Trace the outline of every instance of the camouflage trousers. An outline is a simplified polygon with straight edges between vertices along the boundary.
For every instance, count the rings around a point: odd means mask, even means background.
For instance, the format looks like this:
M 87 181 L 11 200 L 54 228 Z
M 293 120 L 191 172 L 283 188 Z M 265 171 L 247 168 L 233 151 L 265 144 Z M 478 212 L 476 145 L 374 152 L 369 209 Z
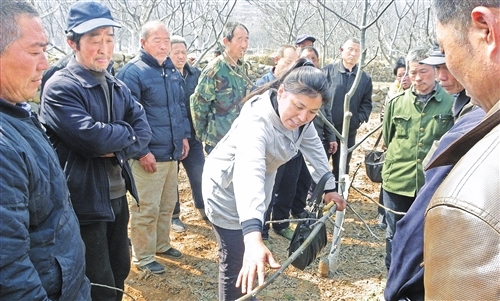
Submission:
M 178 166 L 177 161 L 161 162 L 157 162 L 157 171 L 153 173 L 145 171 L 138 160 L 130 160 L 130 162 L 140 201 L 140 208 L 138 208 L 134 200 L 129 200 L 130 222 L 129 221 L 130 233 L 130 237 L 132 245 L 132 261 L 136 266 L 143 266 L 154 261 L 155 253 L 161 253 L 166 251 L 171 248 L 170 241 L 170 232 L 172 216 L 177 199 L 178 174 L 177 176 Z

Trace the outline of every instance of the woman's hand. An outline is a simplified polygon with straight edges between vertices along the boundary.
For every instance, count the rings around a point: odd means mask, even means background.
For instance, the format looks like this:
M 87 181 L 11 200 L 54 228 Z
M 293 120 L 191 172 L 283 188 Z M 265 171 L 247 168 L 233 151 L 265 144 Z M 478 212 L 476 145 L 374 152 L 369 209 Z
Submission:
M 252 291 L 254 285 L 255 277 L 256 275 L 258 278 L 258 284 L 261 285 L 264 283 L 265 265 L 267 262 L 271 268 L 276 269 L 280 268 L 281 266 L 273 257 L 270 251 L 264 244 L 260 232 L 252 232 L 245 235 L 244 238 L 245 249 L 242 268 L 241 269 L 236 283 L 236 287 L 241 287 L 242 294 L 246 294 Z
M 337 211 L 341 211 L 345 209 L 347 205 L 346 201 L 343 198 L 343 197 L 336 192 L 329 192 L 324 195 L 324 198 L 325 204 L 328 204 L 333 201 L 337 206 Z

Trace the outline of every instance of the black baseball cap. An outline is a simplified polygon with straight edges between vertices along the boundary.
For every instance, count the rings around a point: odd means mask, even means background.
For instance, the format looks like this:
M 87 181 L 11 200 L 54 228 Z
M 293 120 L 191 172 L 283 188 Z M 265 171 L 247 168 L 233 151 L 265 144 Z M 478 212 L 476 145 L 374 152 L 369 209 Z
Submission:
M 72 31 L 78 34 L 83 34 L 100 27 L 109 26 L 121 28 L 121 25 L 114 21 L 109 9 L 104 5 L 98 2 L 93 2 L 79 1 L 71 6 L 67 18 L 67 26 L 66 33 Z
M 301 34 L 303 35 L 299 35 L 296 40 L 295 43 L 297 45 L 307 40 L 311 41 L 313 44 L 316 40 L 316 38 L 307 34 Z

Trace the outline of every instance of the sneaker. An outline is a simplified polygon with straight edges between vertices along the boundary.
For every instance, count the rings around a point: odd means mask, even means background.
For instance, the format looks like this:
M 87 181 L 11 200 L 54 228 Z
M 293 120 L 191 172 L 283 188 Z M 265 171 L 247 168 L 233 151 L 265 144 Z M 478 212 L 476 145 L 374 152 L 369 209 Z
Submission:
M 182 232 L 186 231 L 186 228 L 182 221 L 178 218 L 172 218 L 171 227 L 171 229 L 175 232 Z
M 182 257 L 182 253 L 176 249 L 172 247 L 171 248 L 164 252 L 160 253 L 158 253 L 158 255 L 162 255 L 169 256 L 174 258 L 178 258 Z
M 292 240 L 294 232 L 293 230 L 288 227 L 281 230 L 274 230 L 276 233 L 284 237 L 289 240 Z
M 197 209 L 201 218 L 202 218 L 202 220 L 208 221 L 208 217 L 206 215 L 204 208 L 199 208 L 201 209 Z
M 269 240 L 267 239 L 263 239 L 263 242 L 265 246 L 270 250 L 268 251 L 272 251 L 272 247 Z
M 165 271 L 164 267 L 162 265 L 155 261 L 140 267 L 138 267 L 138 269 L 144 272 L 149 271 L 154 274 L 163 274 Z

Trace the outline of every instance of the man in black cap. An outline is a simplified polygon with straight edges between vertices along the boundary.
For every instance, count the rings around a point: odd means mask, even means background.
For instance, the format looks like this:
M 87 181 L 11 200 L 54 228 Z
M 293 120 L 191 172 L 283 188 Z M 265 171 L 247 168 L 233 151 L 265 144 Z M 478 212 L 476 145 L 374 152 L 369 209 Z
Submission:
M 313 45 L 316 40 L 314 37 L 307 34 L 301 34 L 303 35 L 299 35 L 296 39 L 295 46 L 297 48 L 303 48 L 307 46 L 313 46 Z
M 126 192 L 130 191 L 132 196 L 138 201 L 136 189 L 130 167 L 127 161 L 148 145 L 152 134 L 143 109 L 134 99 L 125 84 L 114 77 L 107 71 L 114 49 L 114 28 L 121 26 L 114 21 L 108 8 L 100 3 L 79 1 L 71 6 L 67 19 L 67 41 L 74 53 L 66 67 L 58 71 L 47 81 L 42 97 L 41 114 L 40 118 L 57 153 L 67 180 L 73 206 L 80 223 L 80 232 L 86 248 L 86 274 L 90 282 L 111 287 L 92 286 L 91 295 L 93 300 L 117 301 L 122 299 L 122 293 L 112 288 L 124 289 L 124 282 L 130 270 L 129 244 L 127 227 L 129 215 Z
M 434 50 L 428 58 L 419 63 L 435 66 L 436 70 L 436 78 L 440 85 L 445 89 L 448 94 L 455 96 L 455 100 L 452 109 L 453 114 L 456 121 L 462 113 L 465 106 L 470 103 L 470 97 L 466 93 L 465 89 L 461 83 L 451 74 L 446 65 L 445 55 L 439 50 Z

